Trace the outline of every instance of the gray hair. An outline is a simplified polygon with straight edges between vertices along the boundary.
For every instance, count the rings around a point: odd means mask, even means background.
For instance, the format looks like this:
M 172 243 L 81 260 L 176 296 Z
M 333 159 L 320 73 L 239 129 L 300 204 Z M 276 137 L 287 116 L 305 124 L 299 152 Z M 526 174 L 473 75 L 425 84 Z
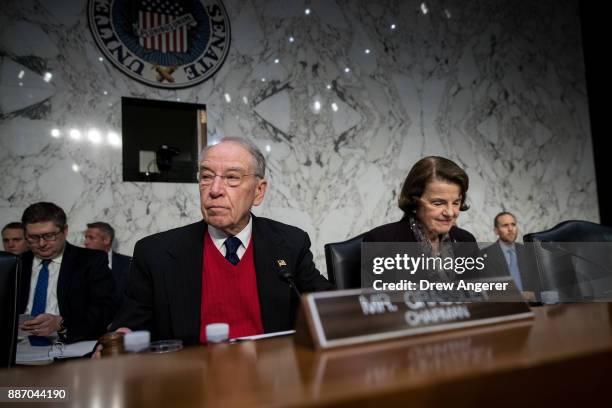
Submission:
M 105 222 L 102 222 L 98 221 L 96 222 L 88 223 L 86 228 L 93 228 L 98 229 L 105 233 L 106 235 L 110 237 L 111 243 L 114 241 L 115 235 L 115 231 L 113 227 L 109 224 Z
M 255 167 L 255 175 L 260 178 L 264 178 L 265 176 L 266 161 L 264 156 L 260 149 L 250 140 L 242 137 L 234 137 L 228 136 L 220 139 L 217 144 L 225 142 L 230 142 L 238 144 L 242 147 L 246 149 L 251 155 L 253 159 Z M 205 147 L 202 151 L 201 155 L 202 159 L 208 151 L 216 145 L 210 145 Z

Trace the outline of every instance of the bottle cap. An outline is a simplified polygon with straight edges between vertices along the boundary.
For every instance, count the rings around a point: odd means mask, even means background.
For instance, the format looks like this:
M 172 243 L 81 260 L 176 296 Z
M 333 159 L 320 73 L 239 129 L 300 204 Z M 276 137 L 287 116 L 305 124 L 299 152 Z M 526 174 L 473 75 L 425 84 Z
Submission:
M 208 343 L 215 343 L 224 342 L 228 340 L 229 336 L 229 325 L 226 323 L 213 323 L 206 326 L 206 338 Z
M 183 346 L 182 340 L 174 339 L 176 340 L 164 340 L 152 342 L 149 347 L 148 351 L 152 353 L 165 353 L 182 350 Z
M 148 348 L 150 343 L 150 332 L 145 330 L 141 331 L 136 331 L 125 334 L 123 339 L 124 341 L 124 347 L 127 352 L 139 352 L 144 350 Z

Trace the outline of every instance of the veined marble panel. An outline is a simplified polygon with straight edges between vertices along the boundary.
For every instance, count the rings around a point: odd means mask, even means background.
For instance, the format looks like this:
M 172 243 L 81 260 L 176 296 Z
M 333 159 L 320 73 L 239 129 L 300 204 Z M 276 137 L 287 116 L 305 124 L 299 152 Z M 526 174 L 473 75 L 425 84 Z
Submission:
M 460 163 L 470 175 L 469 209 L 458 222 L 484 242 L 493 240 L 492 219 L 501 209 L 515 212 L 522 232 L 546 229 L 567 218 L 598 221 L 598 212 L 577 1 L 357 1 L 225 0 L 232 26 L 232 46 L 225 64 L 211 80 L 190 89 L 171 91 L 151 88 L 127 78 L 101 57 L 88 29 L 85 0 L 61 2 L 61 6 L 40 0 L 3 1 L 0 19 L 0 224 L 19 219 L 24 207 L 37 200 L 54 200 L 68 212 L 71 242 L 81 245 L 86 222 L 105 219 L 117 228 L 118 251 L 130 254 L 136 241 L 144 236 L 201 219 L 196 184 L 124 183 L 121 178 L 120 97 L 125 96 L 207 103 L 210 141 L 229 134 L 251 137 L 267 155 L 270 189 L 262 206 L 255 213 L 301 227 L 310 234 L 316 263 L 324 272 L 323 244 L 348 238 L 402 216 L 395 203 L 402 181 L 413 163 L 425 155 L 443 155 Z

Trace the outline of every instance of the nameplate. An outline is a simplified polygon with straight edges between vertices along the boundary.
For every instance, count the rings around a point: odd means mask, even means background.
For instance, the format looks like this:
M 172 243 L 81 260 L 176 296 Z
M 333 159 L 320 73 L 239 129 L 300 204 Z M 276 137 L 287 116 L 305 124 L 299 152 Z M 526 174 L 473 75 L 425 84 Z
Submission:
M 429 291 L 377 291 L 370 289 L 356 289 L 339 291 L 314 293 L 303 296 L 301 308 L 297 326 L 296 341 L 316 349 L 324 349 L 429 333 L 530 318 L 534 315 L 526 303 L 504 301 L 504 295 L 494 292 L 466 292 L 460 299 L 450 302 L 438 293 Z

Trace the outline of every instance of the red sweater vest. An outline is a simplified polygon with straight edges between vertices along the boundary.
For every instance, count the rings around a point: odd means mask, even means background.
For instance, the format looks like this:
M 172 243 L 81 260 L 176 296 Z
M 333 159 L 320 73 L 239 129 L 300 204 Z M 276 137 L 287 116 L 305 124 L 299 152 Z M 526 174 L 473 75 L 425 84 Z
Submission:
M 206 343 L 205 326 L 211 323 L 228 323 L 230 328 L 230 338 L 262 334 L 263 330 L 254 262 L 252 239 L 240 261 L 237 265 L 232 265 L 221 253 L 214 244 L 208 232 L 204 236 L 201 311 L 200 342 Z

